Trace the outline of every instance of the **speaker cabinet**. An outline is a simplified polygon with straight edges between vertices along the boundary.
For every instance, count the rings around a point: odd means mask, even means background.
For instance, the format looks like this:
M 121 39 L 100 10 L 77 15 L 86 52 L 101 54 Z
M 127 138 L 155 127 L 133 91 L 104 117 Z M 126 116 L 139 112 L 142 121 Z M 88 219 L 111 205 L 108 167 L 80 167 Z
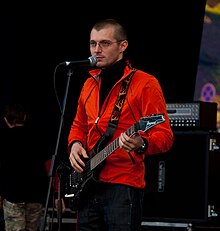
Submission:
M 175 140 L 172 148 L 166 153 L 159 154 L 146 157 L 146 185 L 143 210 L 143 221 L 171 222 L 190 223 L 206 222 L 209 216 L 209 204 L 215 205 L 217 198 L 220 194 L 216 190 L 220 187 L 215 184 L 219 181 L 220 163 L 216 161 L 215 151 L 212 150 L 212 145 L 210 140 L 216 141 L 215 135 L 209 133 L 204 131 L 178 131 L 173 133 Z M 218 153 L 218 159 L 220 154 Z

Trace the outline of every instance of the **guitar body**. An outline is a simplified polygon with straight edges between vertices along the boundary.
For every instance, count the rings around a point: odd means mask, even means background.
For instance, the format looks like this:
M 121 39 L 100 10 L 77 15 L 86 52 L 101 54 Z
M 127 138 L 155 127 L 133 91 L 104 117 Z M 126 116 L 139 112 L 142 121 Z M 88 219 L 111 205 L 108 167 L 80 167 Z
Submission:
M 84 158 L 83 160 L 86 165 L 83 172 L 82 173 L 78 173 L 74 170 L 73 169 L 69 175 L 68 175 L 64 184 L 65 186 L 65 193 L 66 191 L 65 197 L 69 198 L 70 208 L 74 210 L 78 208 L 82 203 L 84 198 L 88 196 L 88 191 L 91 196 L 93 190 L 94 192 L 99 183 L 99 174 L 104 164 L 104 161 L 97 166 L 97 167 L 92 170 L 90 168 L 90 160 L 92 159 L 86 159 Z M 89 153 L 89 156 L 92 157 L 94 156 L 107 145 L 107 140 L 105 136 L 102 136 L 95 146 Z
M 73 171 L 68 175 L 67 180 L 65 187 L 66 187 L 65 191 L 66 191 L 65 197 L 68 198 L 69 198 L 69 207 L 73 210 L 75 210 L 80 207 L 85 200 L 84 197 L 85 199 L 88 195 L 88 191 L 91 196 L 92 190 L 94 190 L 96 186 L 99 182 L 97 179 L 98 179 L 98 174 L 95 174 L 93 170 L 89 173 L 84 173 L 80 174 Z
M 92 194 L 93 191 L 96 191 L 96 188 L 99 184 L 99 174 L 102 167 L 105 159 L 112 153 L 119 148 L 119 137 L 106 146 L 107 140 L 103 136 L 97 144 L 93 150 L 89 153 L 91 158 L 85 160 L 85 165 L 83 173 L 78 173 L 74 170 L 70 172 L 66 179 L 65 186 L 65 190 L 66 192 L 65 197 L 70 199 L 70 208 L 75 209 L 78 207 L 86 200 L 82 199 L 85 198 Z M 165 121 L 165 120 L 162 114 L 154 114 L 147 117 L 142 117 L 139 122 L 136 123 L 128 129 L 125 133 L 130 137 L 138 131 L 142 131 L 144 132 L 153 127 Z

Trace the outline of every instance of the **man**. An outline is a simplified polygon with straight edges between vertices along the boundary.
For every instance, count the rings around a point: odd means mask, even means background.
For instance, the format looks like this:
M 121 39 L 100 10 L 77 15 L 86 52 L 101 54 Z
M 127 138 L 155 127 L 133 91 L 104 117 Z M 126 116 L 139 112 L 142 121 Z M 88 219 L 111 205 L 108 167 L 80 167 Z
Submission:
M 90 34 L 90 49 L 91 55 L 97 59 L 96 68 L 90 71 L 90 77 L 85 82 L 79 97 L 77 112 L 71 127 L 68 139 L 69 159 L 73 168 L 75 173 L 83 174 L 87 169 L 86 162 L 98 153 L 108 144 L 118 139 L 118 147 L 114 147 L 112 153 L 101 164 L 97 166 L 98 171 L 98 183 L 88 187 L 83 194 L 83 198 L 78 198 L 79 202 L 78 209 L 78 231 L 90 231 L 94 230 L 99 231 L 141 231 L 142 206 L 145 184 L 144 176 L 145 174 L 145 166 L 144 161 L 145 155 L 150 155 L 165 152 L 169 150 L 173 143 L 173 135 L 166 110 L 166 103 L 160 85 L 155 77 L 142 71 L 132 68 L 129 62 L 125 59 L 124 54 L 128 46 L 128 42 L 126 32 L 122 25 L 114 19 L 107 19 L 96 23 L 93 27 Z M 158 114 L 163 114 L 165 121 L 145 131 L 136 131 L 130 135 L 126 132 L 130 127 L 139 122 L 141 118 Z M 118 95 L 122 93 L 127 88 L 126 98 L 118 98 Z M 109 121 L 112 126 L 105 134 Z M 110 119 L 116 116 L 117 123 Z M 120 87 L 124 84 L 124 88 Z M 123 105 L 119 104 L 123 101 Z
M 20 104 L 13 103 L 5 106 L 5 109 L 2 124 L 0 131 L 1 133 L 1 144 L 0 167 L 0 194 L 3 199 L 3 210 L 5 227 L 5 231 L 19 231 L 24 230 L 33 231 L 37 231 L 39 227 L 39 223 L 42 215 L 42 208 L 46 195 L 46 190 L 48 182 L 48 177 L 46 173 L 46 168 L 47 154 L 44 148 L 43 149 L 42 136 L 38 137 L 39 134 L 27 123 L 27 116 L 24 107 Z

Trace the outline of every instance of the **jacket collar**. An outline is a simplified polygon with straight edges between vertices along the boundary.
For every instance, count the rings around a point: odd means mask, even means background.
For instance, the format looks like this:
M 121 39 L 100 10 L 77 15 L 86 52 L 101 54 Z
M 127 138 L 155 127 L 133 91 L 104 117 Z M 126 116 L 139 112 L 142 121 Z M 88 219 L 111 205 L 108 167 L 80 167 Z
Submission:
M 110 75 L 112 76 L 116 76 L 117 80 L 121 79 L 127 76 L 133 69 L 132 69 L 130 64 L 124 59 L 121 60 L 117 62 L 111 67 L 107 69 L 103 69 L 99 68 L 91 70 L 89 72 L 90 75 L 97 80 L 101 76 L 106 77 Z

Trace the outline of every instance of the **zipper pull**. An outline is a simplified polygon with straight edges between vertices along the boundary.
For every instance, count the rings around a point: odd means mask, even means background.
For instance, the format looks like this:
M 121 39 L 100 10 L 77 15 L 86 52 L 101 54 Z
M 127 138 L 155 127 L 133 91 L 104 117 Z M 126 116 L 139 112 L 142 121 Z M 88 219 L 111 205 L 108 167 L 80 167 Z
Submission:
M 95 119 L 95 124 L 97 124 L 99 119 L 99 117 L 97 117 L 96 121 Z

